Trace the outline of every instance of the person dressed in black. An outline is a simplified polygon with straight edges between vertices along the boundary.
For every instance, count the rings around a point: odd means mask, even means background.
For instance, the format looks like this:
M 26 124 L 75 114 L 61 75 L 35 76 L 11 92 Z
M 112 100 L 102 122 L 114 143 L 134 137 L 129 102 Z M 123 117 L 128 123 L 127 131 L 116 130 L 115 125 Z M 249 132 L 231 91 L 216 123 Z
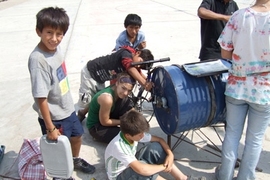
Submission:
M 200 61 L 208 60 L 213 59 L 217 59 L 221 58 L 221 49 L 219 44 L 217 41 L 225 25 L 233 13 L 239 9 L 237 4 L 235 1 L 231 0 L 203 0 L 201 4 L 198 9 L 198 16 L 200 17 L 201 23 L 201 47 L 199 57 Z

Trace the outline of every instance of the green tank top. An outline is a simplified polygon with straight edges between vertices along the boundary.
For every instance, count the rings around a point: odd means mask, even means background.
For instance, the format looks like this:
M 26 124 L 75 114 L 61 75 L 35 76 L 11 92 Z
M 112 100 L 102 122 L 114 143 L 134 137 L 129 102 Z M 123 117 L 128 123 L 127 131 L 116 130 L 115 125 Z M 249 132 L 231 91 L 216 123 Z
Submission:
M 86 125 L 88 129 L 92 128 L 95 124 L 99 123 L 99 114 L 100 106 L 98 102 L 97 103 L 97 98 L 103 93 L 107 93 L 112 95 L 112 96 L 114 100 L 114 92 L 111 87 L 111 86 L 108 87 L 102 90 L 95 94 L 91 101 L 89 105 L 88 115 Z M 115 106 L 114 107 L 115 102 L 113 100 L 113 106 L 111 108 L 111 112 L 113 111 Z

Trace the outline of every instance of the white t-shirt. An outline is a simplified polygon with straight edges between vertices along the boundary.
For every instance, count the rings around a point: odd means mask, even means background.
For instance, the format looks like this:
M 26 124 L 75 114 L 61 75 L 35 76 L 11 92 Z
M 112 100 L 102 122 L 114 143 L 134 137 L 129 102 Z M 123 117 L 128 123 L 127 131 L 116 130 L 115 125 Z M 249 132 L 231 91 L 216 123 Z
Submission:
M 227 23 L 218 40 L 219 43 L 222 48 L 228 51 L 233 51 L 232 62 L 232 70 L 229 71 L 234 75 L 240 77 L 245 77 L 251 75 L 255 73 L 268 72 L 270 71 L 270 57 L 269 32 L 270 12 L 257 12 L 250 8 L 244 8 L 246 9 L 241 9 L 235 12 Z
M 269 92 L 270 71 L 270 12 L 257 12 L 250 8 L 246 8 L 235 12 L 227 23 L 218 40 L 219 43 L 222 49 L 229 51 L 233 51 L 232 58 L 232 67 L 229 71 L 228 81 L 226 87 L 225 95 L 238 99 L 262 105 L 270 104 L 270 90 Z
M 127 168 L 128 168 L 130 163 L 136 160 L 137 160 L 135 156 L 138 144 L 139 143 L 135 141 L 132 146 L 127 140 L 126 140 L 121 132 L 107 145 L 105 152 L 105 166 L 108 177 L 111 180 L 115 180 L 118 175 Z M 139 141 L 142 142 L 150 142 L 152 136 L 148 133 L 145 133 L 143 138 Z

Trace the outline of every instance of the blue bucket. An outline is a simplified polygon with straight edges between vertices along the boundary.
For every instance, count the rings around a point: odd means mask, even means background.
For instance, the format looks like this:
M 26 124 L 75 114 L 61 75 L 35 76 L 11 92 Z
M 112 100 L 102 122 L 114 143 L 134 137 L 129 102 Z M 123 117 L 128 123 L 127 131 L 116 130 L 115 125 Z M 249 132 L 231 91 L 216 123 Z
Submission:
M 192 76 L 185 71 L 184 69 L 177 65 L 170 65 L 172 66 L 158 67 L 155 68 L 152 75 L 152 81 L 154 84 L 153 93 L 154 97 L 153 106 L 156 118 L 162 130 L 168 135 L 175 134 L 193 129 L 204 127 L 219 123 L 224 123 L 226 113 L 224 92 L 228 74 L 226 73 L 203 77 L 198 77 Z

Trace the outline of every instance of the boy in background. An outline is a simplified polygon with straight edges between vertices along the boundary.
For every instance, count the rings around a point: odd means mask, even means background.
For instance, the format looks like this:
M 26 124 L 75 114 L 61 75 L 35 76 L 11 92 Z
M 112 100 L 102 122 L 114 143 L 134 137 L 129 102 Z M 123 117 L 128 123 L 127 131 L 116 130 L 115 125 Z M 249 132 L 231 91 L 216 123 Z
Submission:
M 161 172 L 166 172 L 171 174 L 176 180 L 206 180 L 206 177 L 200 177 L 186 176 L 175 166 L 174 161 L 174 156 L 172 152 L 166 142 L 161 138 L 147 133 L 149 130 L 149 124 L 145 118 L 142 114 L 134 110 L 130 110 L 120 118 L 120 133 L 110 142 L 106 148 L 105 153 L 105 166 L 108 177 L 111 180 L 125 180 L 134 179 L 147 180 L 151 179 L 156 180 L 163 180 L 165 179 L 157 174 Z M 151 142 L 147 144 L 137 151 L 138 142 Z
M 36 16 L 37 21 L 36 28 L 36 32 L 40 39 L 39 43 L 32 52 L 29 57 L 28 66 L 30 74 L 32 90 L 32 94 L 34 98 L 33 108 L 38 114 L 38 120 L 43 134 L 47 134 L 47 138 L 50 140 L 57 140 L 59 135 L 63 134 L 69 138 L 71 145 L 74 164 L 74 169 L 80 170 L 83 172 L 91 174 L 95 172 L 95 167 L 91 165 L 79 157 L 82 140 L 83 128 L 76 115 L 72 97 L 70 92 L 64 58 L 61 53 L 58 46 L 61 42 L 69 26 L 69 18 L 64 9 L 56 7 L 50 7 L 40 10 Z
M 142 22 L 141 17 L 136 14 L 128 14 L 125 19 L 124 24 L 124 26 L 126 30 L 120 33 L 119 37 L 116 40 L 116 45 L 114 49 L 115 50 L 117 51 L 118 50 L 123 46 L 129 46 L 134 48 L 135 49 L 144 49 L 146 46 L 145 36 L 144 34 L 140 29 L 142 25 Z
M 144 61 L 153 60 L 154 58 L 150 50 L 146 49 L 136 50 L 128 46 L 124 46 L 119 50 L 109 55 L 99 57 L 89 61 L 81 70 L 81 80 L 79 92 L 79 99 L 78 103 L 79 107 L 83 107 L 78 112 L 79 121 L 83 121 L 89 109 L 89 104 L 93 96 L 99 91 L 105 88 L 105 81 L 112 80 L 116 79 L 117 74 L 122 72 L 126 72 L 130 74 L 145 90 L 149 91 L 152 87 L 152 83 L 147 81 L 146 77 L 141 71 L 141 66 L 135 67 L 130 64 L 133 62 L 140 62 Z

